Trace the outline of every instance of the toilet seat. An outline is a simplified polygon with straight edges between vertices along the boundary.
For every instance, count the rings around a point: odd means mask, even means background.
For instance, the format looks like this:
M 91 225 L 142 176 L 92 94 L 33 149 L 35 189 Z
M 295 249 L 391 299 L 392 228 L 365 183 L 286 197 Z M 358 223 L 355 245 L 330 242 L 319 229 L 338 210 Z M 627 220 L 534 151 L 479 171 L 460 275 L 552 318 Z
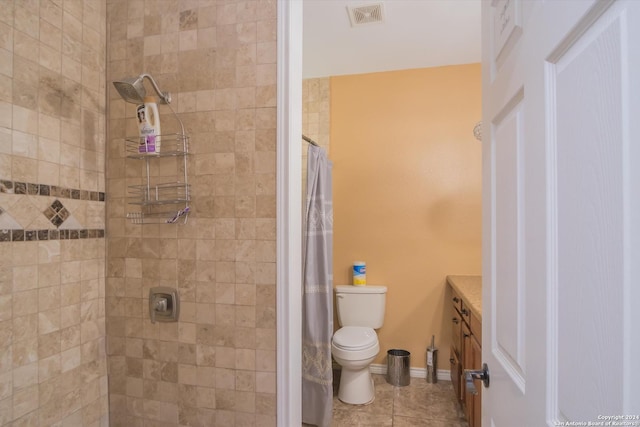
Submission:
M 339 349 L 349 351 L 356 351 L 365 350 L 374 347 L 378 344 L 378 340 L 376 332 L 371 327 L 347 326 L 339 329 L 333 336 L 333 340 L 332 344 Z

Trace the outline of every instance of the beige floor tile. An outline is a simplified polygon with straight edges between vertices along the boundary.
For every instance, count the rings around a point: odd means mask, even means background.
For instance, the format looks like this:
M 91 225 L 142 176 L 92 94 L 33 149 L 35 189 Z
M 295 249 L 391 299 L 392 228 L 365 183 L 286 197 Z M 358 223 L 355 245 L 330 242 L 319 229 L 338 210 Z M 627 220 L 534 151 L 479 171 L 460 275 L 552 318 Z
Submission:
M 374 427 L 415 427 L 419 426 L 438 427 L 468 427 L 460 406 L 456 400 L 451 383 L 447 381 L 441 381 L 436 384 L 429 384 L 424 379 L 413 378 L 407 387 L 395 387 L 387 383 L 384 375 L 373 375 L 375 386 L 375 398 L 373 402 L 367 405 L 349 405 L 340 401 L 337 397 L 339 378 L 339 371 L 334 371 L 334 390 L 332 427 L 355 427 L 359 426 Z

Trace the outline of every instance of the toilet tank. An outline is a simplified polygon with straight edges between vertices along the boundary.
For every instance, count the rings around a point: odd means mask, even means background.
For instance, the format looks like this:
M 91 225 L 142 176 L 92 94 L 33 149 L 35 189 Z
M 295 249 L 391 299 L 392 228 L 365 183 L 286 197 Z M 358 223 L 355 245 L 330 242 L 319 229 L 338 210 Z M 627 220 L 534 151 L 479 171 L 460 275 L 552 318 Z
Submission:
M 387 290 L 386 286 L 363 286 L 343 285 L 335 287 L 337 315 L 340 326 L 363 326 L 378 329 L 383 325 L 385 312 L 386 294 Z

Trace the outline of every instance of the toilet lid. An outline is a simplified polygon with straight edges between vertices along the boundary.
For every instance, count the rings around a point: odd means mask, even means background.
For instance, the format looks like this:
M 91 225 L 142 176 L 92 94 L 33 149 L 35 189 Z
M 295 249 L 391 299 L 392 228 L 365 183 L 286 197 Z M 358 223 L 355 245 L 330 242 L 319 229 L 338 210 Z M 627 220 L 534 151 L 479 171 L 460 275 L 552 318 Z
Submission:
M 357 350 L 362 350 L 374 346 L 377 341 L 377 336 L 374 330 L 368 327 L 349 326 L 340 328 L 333 336 L 333 344 L 337 347 L 342 349 Z

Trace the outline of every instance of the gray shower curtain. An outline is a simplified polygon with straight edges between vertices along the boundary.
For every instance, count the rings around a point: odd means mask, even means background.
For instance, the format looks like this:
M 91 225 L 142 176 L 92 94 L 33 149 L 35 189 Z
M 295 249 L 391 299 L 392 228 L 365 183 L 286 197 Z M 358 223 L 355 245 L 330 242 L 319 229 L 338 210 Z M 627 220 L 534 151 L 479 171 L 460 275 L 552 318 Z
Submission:
M 333 301 L 332 297 L 333 283 L 333 265 L 332 261 L 333 251 L 333 224 L 331 163 L 328 159 L 324 149 L 314 146 L 309 146 L 307 176 L 307 194 L 305 222 L 306 226 L 303 250 L 302 363 L 302 417 L 304 423 L 325 427 L 331 424 L 333 404 L 332 381 L 331 341 L 333 330 Z

